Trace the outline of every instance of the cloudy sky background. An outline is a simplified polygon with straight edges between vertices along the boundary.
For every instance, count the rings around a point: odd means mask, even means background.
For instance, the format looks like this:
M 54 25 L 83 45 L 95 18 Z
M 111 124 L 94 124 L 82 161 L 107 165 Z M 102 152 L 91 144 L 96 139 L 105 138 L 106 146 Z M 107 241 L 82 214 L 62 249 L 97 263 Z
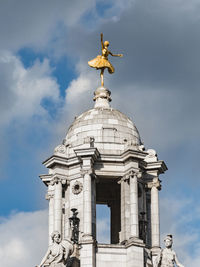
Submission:
M 88 109 L 93 107 L 92 94 L 99 84 L 99 73 L 88 67 L 87 62 L 100 53 L 100 33 L 104 32 L 104 38 L 110 40 L 110 50 L 114 53 L 124 53 L 124 58 L 109 58 L 117 70 L 114 75 L 105 74 L 105 84 L 112 92 L 112 105 L 133 119 L 139 131 L 146 148 L 152 148 L 156 150 L 160 159 L 165 161 L 169 169 L 161 178 L 163 187 L 160 195 L 162 239 L 166 233 L 174 233 L 174 247 L 185 266 L 195 267 L 200 265 L 200 210 L 199 189 L 200 183 L 198 167 L 200 141 L 199 106 L 200 88 L 200 0 L 95 0 L 58 0 L 29 1 L 23 0 L 2 0 L 0 4 L 0 131 L 0 191 L 0 237 L 0 255 L 2 266 L 9 267 L 34 266 L 39 263 L 47 247 L 47 203 L 45 199 L 46 189 L 37 176 L 42 173 L 47 173 L 41 162 L 51 155 L 55 146 L 61 143 L 71 122 L 75 116 Z M 99 226 L 105 237 L 105 221 L 102 217 Z

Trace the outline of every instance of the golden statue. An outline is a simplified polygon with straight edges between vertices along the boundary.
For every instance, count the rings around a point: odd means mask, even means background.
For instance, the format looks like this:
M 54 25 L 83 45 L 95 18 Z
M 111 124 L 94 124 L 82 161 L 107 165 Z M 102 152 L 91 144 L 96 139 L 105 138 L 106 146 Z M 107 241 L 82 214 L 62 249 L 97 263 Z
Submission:
M 120 54 L 113 54 L 108 50 L 109 42 L 110 41 L 107 41 L 103 42 L 103 33 L 101 33 L 101 39 L 102 55 L 99 55 L 95 58 L 88 62 L 88 64 L 89 66 L 97 69 L 101 69 L 100 77 L 101 79 L 101 85 L 104 86 L 104 71 L 107 67 L 109 73 L 111 74 L 114 73 L 115 70 L 111 63 L 109 62 L 108 58 L 109 54 L 112 56 L 121 57 L 124 55 Z

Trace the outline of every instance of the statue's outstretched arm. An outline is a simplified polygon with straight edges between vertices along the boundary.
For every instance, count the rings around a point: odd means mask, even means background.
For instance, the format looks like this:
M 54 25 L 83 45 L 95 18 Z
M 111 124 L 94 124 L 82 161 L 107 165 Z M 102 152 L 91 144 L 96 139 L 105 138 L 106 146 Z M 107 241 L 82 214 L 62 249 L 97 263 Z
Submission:
M 103 33 L 101 33 L 101 45 L 102 49 L 104 49 L 103 38 Z
M 41 265 L 36 266 L 38 267 L 42 267 L 46 260 L 47 260 L 50 253 L 50 249 L 48 249 L 40 264 Z
M 113 53 L 109 51 L 109 54 L 112 56 L 119 57 L 123 57 L 123 54 L 113 54 Z
M 184 267 L 178 260 L 176 253 L 175 255 L 175 262 L 178 267 Z

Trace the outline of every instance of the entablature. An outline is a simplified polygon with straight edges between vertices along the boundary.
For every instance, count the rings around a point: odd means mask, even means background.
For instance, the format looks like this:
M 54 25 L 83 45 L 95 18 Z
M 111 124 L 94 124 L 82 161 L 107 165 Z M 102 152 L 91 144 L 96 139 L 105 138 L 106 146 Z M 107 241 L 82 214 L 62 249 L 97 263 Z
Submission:
M 78 176 L 84 160 L 89 158 L 91 160 L 93 171 L 96 175 L 100 177 L 104 177 L 113 178 L 113 177 L 120 178 L 124 176 L 129 170 L 133 169 L 142 171 L 144 174 L 143 178 L 146 180 L 151 180 L 151 176 L 153 177 L 160 174 L 164 173 L 167 169 L 165 162 L 160 160 L 154 161 L 146 161 L 145 159 L 148 154 L 147 152 L 141 151 L 132 150 L 130 149 L 124 152 L 120 155 L 106 154 L 100 154 L 97 148 L 86 148 L 82 149 L 75 149 L 76 156 L 69 158 L 64 157 L 59 155 L 54 155 L 46 160 L 43 164 L 54 172 L 58 173 L 60 168 L 60 172 L 69 176 L 71 180 Z M 43 175 L 43 181 L 46 185 L 48 183 L 49 175 Z

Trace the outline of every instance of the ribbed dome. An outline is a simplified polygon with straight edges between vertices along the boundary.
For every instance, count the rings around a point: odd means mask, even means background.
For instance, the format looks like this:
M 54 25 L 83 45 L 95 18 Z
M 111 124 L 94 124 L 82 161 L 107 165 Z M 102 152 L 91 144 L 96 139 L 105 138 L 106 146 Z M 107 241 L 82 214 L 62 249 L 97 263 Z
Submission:
M 66 143 L 69 144 L 71 149 L 78 148 L 82 148 L 91 143 L 94 147 L 98 148 L 99 152 L 105 154 L 121 154 L 129 146 L 133 147 L 138 150 L 141 143 L 139 133 L 136 127 L 130 119 L 125 115 L 119 111 L 111 108 L 104 108 L 96 107 L 96 108 L 89 110 L 78 116 L 70 127 L 67 134 L 66 139 Z

